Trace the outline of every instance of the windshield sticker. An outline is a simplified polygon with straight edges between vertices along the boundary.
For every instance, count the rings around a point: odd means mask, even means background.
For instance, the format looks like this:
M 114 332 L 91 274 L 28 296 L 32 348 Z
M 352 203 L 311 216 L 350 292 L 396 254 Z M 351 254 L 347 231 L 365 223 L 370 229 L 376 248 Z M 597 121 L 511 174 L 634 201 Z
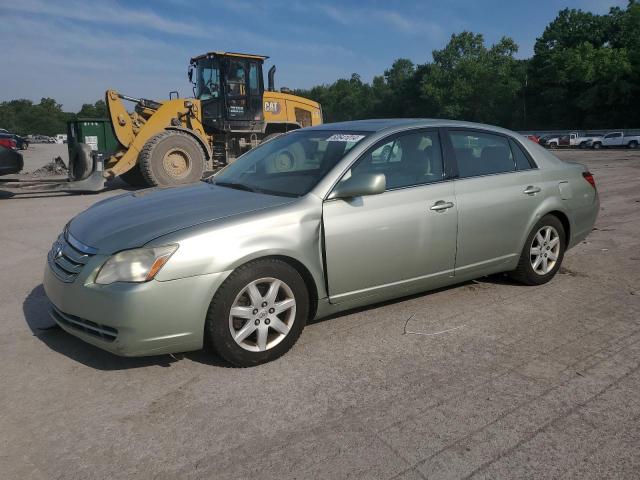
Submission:
M 345 134 L 334 134 L 328 138 L 327 138 L 326 142 L 357 142 L 366 136 L 365 135 Z

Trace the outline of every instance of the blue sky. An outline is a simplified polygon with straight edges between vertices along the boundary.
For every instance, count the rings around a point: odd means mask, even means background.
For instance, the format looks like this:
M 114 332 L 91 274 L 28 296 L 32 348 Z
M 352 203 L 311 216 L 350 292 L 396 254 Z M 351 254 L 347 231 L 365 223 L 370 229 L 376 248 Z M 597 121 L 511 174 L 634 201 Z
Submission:
M 108 87 L 126 94 L 151 98 L 166 98 L 170 90 L 179 90 L 183 97 L 192 91 L 185 75 L 190 56 L 214 50 L 236 51 L 269 55 L 268 65 L 277 64 L 276 86 L 303 87 L 329 82 L 357 71 L 366 81 L 385 70 L 395 58 L 406 57 L 419 64 L 430 60 L 432 50 L 443 48 L 452 33 L 467 30 L 483 34 L 490 45 L 504 35 L 512 37 L 520 45 L 519 57 L 530 57 L 535 40 L 561 8 L 570 7 L 605 14 L 612 5 L 626 6 L 626 0 L 540 0 L 536 1 L 458 0 L 437 1 L 265 0 L 165 0 L 126 2 L 122 0 L 0 0 L 0 40 L 4 53 L 0 74 L 0 100 L 27 98 L 37 101 L 42 97 L 53 97 L 63 104 L 66 110 L 75 111 L 84 103 L 91 103 L 102 97 Z

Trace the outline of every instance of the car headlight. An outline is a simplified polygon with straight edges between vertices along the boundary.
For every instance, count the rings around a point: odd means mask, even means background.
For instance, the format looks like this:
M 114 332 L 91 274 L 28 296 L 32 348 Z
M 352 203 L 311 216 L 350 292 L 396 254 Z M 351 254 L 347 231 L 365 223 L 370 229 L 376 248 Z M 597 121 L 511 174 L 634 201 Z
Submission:
M 122 251 L 110 257 L 101 268 L 96 278 L 95 282 L 99 284 L 110 284 L 116 282 L 146 282 L 152 280 L 165 264 L 177 249 L 179 245 L 168 245 L 166 246 L 142 248 Z

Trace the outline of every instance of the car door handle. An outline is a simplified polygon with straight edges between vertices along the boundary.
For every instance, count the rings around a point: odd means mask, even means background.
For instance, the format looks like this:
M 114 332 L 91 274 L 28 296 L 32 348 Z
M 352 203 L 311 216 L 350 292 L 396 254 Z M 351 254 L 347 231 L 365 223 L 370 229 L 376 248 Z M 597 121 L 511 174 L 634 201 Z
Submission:
M 434 205 L 430 207 L 430 210 L 440 212 L 440 211 L 444 211 L 448 209 L 453 207 L 455 205 L 451 202 L 437 201 Z
M 533 186 L 527 186 L 523 193 L 528 195 L 532 195 L 540 192 L 541 190 L 541 188 Z

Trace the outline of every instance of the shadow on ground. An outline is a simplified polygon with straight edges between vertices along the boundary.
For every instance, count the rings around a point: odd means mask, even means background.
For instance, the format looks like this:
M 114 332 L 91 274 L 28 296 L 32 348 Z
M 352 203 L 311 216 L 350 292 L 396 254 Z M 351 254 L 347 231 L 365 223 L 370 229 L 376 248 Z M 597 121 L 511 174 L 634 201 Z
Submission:
M 52 350 L 94 369 L 107 371 L 122 370 L 152 366 L 170 367 L 174 363 L 186 358 L 196 362 L 212 366 L 229 367 L 224 361 L 212 353 L 204 350 L 182 354 L 141 357 L 121 357 L 102 350 L 81 340 L 66 332 L 57 325 L 49 315 L 50 303 L 41 284 L 30 292 L 23 303 L 23 311 L 26 321 L 34 336 L 35 336 Z
M 207 348 L 198 351 L 168 355 L 141 357 L 122 357 L 109 353 L 83 341 L 66 332 L 56 324 L 49 314 L 50 304 L 42 285 L 38 285 L 30 293 L 23 302 L 23 312 L 27 323 L 33 334 L 52 350 L 94 369 L 107 371 L 122 370 L 152 366 L 170 367 L 174 363 L 186 358 L 192 361 L 206 365 L 227 368 L 233 367 Z M 491 284 L 515 284 L 506 275 L 493 275 L 476 280 L 392 300 L 345 311 L 331 316 L 309 321 L 309 325 L 321 323 L 328 320 L 401 302 L 454 288 L 467 287 L 486 283 Z
M 124 192 L 141 190 L 144 187 L 135 187 L 129 185 L 119 178 L 107 180 L 103 189 L 95 192 L 72 192 L 37 190 L 38 188 L 12 189 L 2 185 L 7 178 L 0 180 L 0 199 L 17 199 L 44 198 L 79 195 L 92 195 L 117 190 Z M 34 179 L 24 178 L 16 178 L 20 180 L 32 181 Z M 61 177 L 60 182 L 66 181 L 66 177 Z

